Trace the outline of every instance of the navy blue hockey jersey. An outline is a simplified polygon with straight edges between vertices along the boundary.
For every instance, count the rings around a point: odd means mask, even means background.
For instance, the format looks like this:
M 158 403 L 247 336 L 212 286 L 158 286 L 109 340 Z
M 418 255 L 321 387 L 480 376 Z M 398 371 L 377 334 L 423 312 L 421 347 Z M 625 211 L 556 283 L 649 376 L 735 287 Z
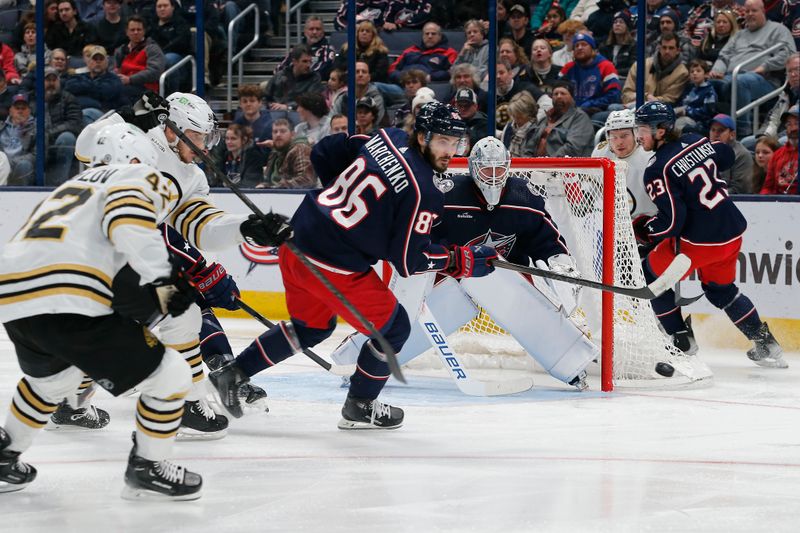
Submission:
M 434 226 L 433 237 L 435 241 L 449 244 L 468 245 L 485 245 L 493 247 L 502 256 L 510 262 L 526 265 L 539 259 L 546 260 L 553 255 L 569 253 L 567 246 L 556 225 L 545 210 L 544 199 L 529 190 L 524 180 L 516 177 L 509 177 L 499 203 L 494 208 L 489 209 L 484 197 L 470 176 L 452 176 L 453 188 L 445 194 L 444 214 L 440 222 Z
M 655 239 L 679 237 L 686 241 L 698 244 L 716 244 L 729 242 L 742 234 L 746 228 L 746 219 L 728 196 L 726 182 L 719 177 L 718 172 L 730 168 L 735 158 L 733 151 L 727 144 L 716 142 L 712 143 L 706 138 L 696 134 L 685 134 L 677 141 L 667 143 L 657 150 L 644 173 L 644 187 L 660 212 L 645 223 L 651 238 Z
M 446 247 L 431 243 L 430 233 L 434 220 L 442 215 L 443 195 L 433 184 L 433 169 L 418 151 L 408 147 L 408 135 L 401 129 L 385 128 L 371 136 L 357 135 L 348 138 L 345 134 L 331 135 L 320 140 L 312 150 L 311 161 L 323 185 L 323 189 L 309 192 L 293 216 L 294 242 L 318 266 L 342 273 L 366 272 L 377 260 L 389 260 L 403 277 L 427 270 L 440 270 L 445 267 L 448 253 Z

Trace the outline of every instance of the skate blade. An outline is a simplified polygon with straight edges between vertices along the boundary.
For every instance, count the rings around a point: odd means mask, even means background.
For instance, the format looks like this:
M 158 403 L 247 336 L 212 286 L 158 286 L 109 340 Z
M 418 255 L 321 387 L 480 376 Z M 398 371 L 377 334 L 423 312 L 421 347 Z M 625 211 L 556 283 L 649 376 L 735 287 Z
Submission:
M 205 441 L 218 440 L 224 438 L 227 434 L 227 428 L 216 432 L 206 432 L 198 431 L 190 428 L 180 427 L 176 437 L 176 441 Z
M 131 487 L 126 484 L 121 493 L 121 497 L 126 500 L 133 501 L 165 502 L 178 501 L 190 501 L 199 499 L 202 495 L 202 489 L 198 492 L 176 496 L 172 496 L 151 490 Z
M 257 400 L 256 402 L 250 403 L 243 402 L 242 405 L 244 416 L 250 416 L 260 414 L 264 414 L 269 413 L 269 408 L 265 400 Z
M 56 431 L 69 433 L 70 432 L 77 432 L 96 431 L 104 429 L 107 426 L 103 426 L 95 428 L 80 426 L 64 424 L 58 424 L 51 422 L 46 425 L 44 429 L 47 431 Z
M 23 489 L 31 483 L 29 482 L 17 484 L 14 484 L 2 481 L 0 481 L 0 493 L 7 493 L 19 491 Z
M 777 368 L 784 369 L 788 368 L 788 364 L 782 356 L 772 357 L 754 361 L 756 365 L 766 368 Z
M 352 421 L 342 418 L 337 425 L 338 428 L 344 430 L 393 430 L 402 427 L 402 423 L 392 426 L 379 426 L 366 422 Z

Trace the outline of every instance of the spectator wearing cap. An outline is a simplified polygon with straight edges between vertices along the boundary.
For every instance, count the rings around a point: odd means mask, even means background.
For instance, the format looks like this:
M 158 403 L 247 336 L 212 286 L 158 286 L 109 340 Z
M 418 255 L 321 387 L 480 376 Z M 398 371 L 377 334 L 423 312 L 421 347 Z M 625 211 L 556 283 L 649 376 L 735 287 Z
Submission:
M 412 102 L 418 91 L 427 86 L 428 77 L 426 73 L 417 69 L 409 69 L 403 73 L 400 78 L 400 82 L 403 88 L 406 99 L 406 102 L 398 109 L 394 112 L 393 123 L 394 127 L 400 128 L 404 127 L 406 117 L 412 112 Z
M 609 104 L 618 104 L 621 100 L 621 88 L 616 69 L 610 61 L 601 55 L 597 54 L 595 41 L 589 34 L 579 33 L 573 39 L 573 50 L 575 59 L 563 67 L 560 74 L 562 78 L 571 82 L 574 86 L 574 98 L 577 106 L 591 116 L 596 115 L 607 110 Z M 605 116 L 598 116 L 594 120 L 601 125 L 605 122 Z
M 523 50 L 529 51 L 535 38 L 530 25 L 531 20 L 530 5 L 526 2 L 518 2 L 511 5 L 508 11 L 508 25 L 510 30 L 508 36 L 512 38 Z M 533 27 L 540 28 L 541 21 Z M 541 2 L 540 5 L 548 3 L 546 2 Z
M 488 119 L 487 115 L 479 110 L 477 94 L 471 88 L 462 88 L 457 91 L 454 98 L 455 106 L 461 117 L 466 123 L 469 137 L 470 147 L 474 145 L 479 140 L 487 135 L 488 125 Z
M 272 140 L 268 142 L 272 150 L 268 158 L 264 171 L 264 180 L 255 186 L 261 188 L 310 189 L 319 187 L 319 181 L 315 175 L 310 160 L 311 146 L 304 137 L 295 137 L 287 119 L 279 118 L 273 122 Z
M 92 26 L 80 19 L 75 0 L 61 0 L 58 4 L 59 21 L 54 24 L 47 32 L 45 36 L 45 43 L 52 49 L 59 47 L 64 49 L 69 56 L 79 57 L 84 47 L 88 44 L 95 42 L 95 36 Z
M 646 43 L 646 54 L 649 58 L 656 53 L 660 47 L 661 37 L 668 34 L 676 35 L 681 60 L 684 65 L 697 55 L 697 48 L 692 45 L 689 39 L 680 30 L 681 21 L 678 13 L 671 7 L 663 7 L 657 12 L 654 21 L 657 20 L 658 24 L 657 29 L 651 34 L 647 36 Z
M 750 153 L 736 138 L 736 124 L 730 116 L 723 114 L 717 114 L 712 119 L 708 137 L 713 142 L 719 142 L 729 145 L 735 153 L 735 160 L 733 165 L 730 169 L 718 172 L 719 176 L 727 182 L 729 194 L 748 194 L 752 192 L 753 157 Z
M 645 64 L 645 101 L 649 102 L 657 100 L 675 106 L 679 103 L 688 81 L 689 74 L 679 55 L 677 34 L 665 34 L 661 36 L 659 48 L 654 56 L 646 59 Z M 622 94 L 622 104 L 633 109 L 636 103 L 636 86 L 638 74 L 637 63 L 633 64 L 627 77 Z
M 371 135 L 377 131 L 375 104 L 370 97 L 361 97 L 356 103 L 356 134 Z
M 97 45 L 88 45 L 84 50 L 83 56 L 86 63 L 87 72 L 66 78 L 63 85 L 64 90 L 76 97 L 82 111 L 84 126 L 96 120 L 106 112 L 124 105 L 120 97 L 122 90 L 122 83 L 117 75 L 109 70 L 108 55 L 104 47 Z
M 240 111 L 236 113 L 233 123 L 251 128 L 255 143 L 261 145 L 263 142 L 271 139 L 272 131 L 272 118 L 270 113 L 263 108 L 262 102 L 263 92 L 259 85 L 251 84 L 246 85 L 241 85 L 238 89 L 238 94 Z
M 629 12 L 625 11 L 619 11 L 614 14 L 611 29 L 605 41 L 599 48 L 599 54 L 610 60 L 614 65 L 621 80 L 626 78 L 632 65 L 636 59 L 636 41 L 632 32 L 633 28 L 633 22 Z
M 450 81 L 451 89 L 445 101 L 455 105 L 455 95 L 457 91 L 463 88 L 470 88 L 476 93 L 478 100 L 478 106 L 481 111 L 486 111 L 487 105 L 488 95 L 480 86 L 480 80 L 477 69 L 471 64 L 462 63 L 454 66 L 451 71 L 451 77 Z
M 4 43 L 0 43 L 0 64 L 5 75 L 6 81 L 8 84 L 17 85 L 21 83 L 21 77 L 15 66 L 15 55 L 12 49 Z
M 390 80 L 397 83 L 403 71 L 413 67 L 425 71 L 432 81 L 445 81 L 449 79 L 449 70 L 454 63 L 458 54 L 453 48 L 449 46 L 447 37 L 443 34 L 440 26 L 434 22 L 427 22 L 422 30 L 422 42 L 418 45 L 413 45 L 405 49 L 397 59 L 389 68 Z
M 111 54 L 127 41 L 126 33 L 126 19 L 122 14 L 122 5 L 121 0 L 103 0 L 103 15 L 94 21 L 92 25 L 96 36 L 95 40 L 95 44 L 102 46 Z
M 587 28 L 583 23 L 573 20 L 565 20 L 558 28 L 558 33 L 562 35 L 564 45 L 561 49 L 557 50 L 553 53 L 552 61 L 555 66 L 562 67 L 574 59 L 573 54 L 573 40 L 575 35 L 582 32 L 586 32 Z
M 586 113 L 575 105 L 574 88 L 570 81 L 561 79 L 553 85 L 552 100 L 552 107 L 537 123 L 535 132 L 530 141 L 535 148 L 535 156 L 540 157 L 585 157 L 589 155 L 593 148 L 594 131 L 591 120 Z
M 301 94 L 311 92 L 317 92 L 322 93 L 324 89 L 319 73 L 312 71 L 312 57 L 310 48 L 304 44 L 298 44 L 291 51 L 291 61 L 290 66 L 277 72 L 264 88 L 264 92 L 270 111 L 281 111 L 294 110 L 296 106 L 296 97 Z
M 23 43 L 20 48 L 19 52 L 14 55 L 14 65 L 20 77 L 24 76 L 35 66 L 36 60 L 36 27 L 35 23 L 28 23 L 25 27 L 23 38 Z M 51 62 L 51 52 L 46 45 L 44 55 L 46 64 Z
M 54 186 L 60 185 L 70 177 L 70 171 L 72 163 L 76 139 L 83 126 L 83 117 L 80 105 L 75 97 L 68 92 L 62 90 L 60 78 L 57 71 L 51 67 L 46 67 L 45 72 L 44 88 L 45 92 L 45 121 L 46 143 L 48 148 L 46 184 Z
M 418 90 L 416 95 L 411 102 L 411 112 L 406 115 L 402 127 L 409 135 L 413 134 L 416 117 L 423 105 L 430 102 L 436 101 L 435 95 L 432 89 L 424 87 Z
M 489 51 L 488 42 L 485 38 L 483 26 L 479 20 L 475 19 L 471 19 L 465 23 L 464 28 L 466 39 L 464 44 L 455 61 L 455 65 L 464 64 L 469 64 L 475 67 L 478 74 L 479 79 L 483 79 L 488 68 L 488 57 Z
M 174 0 L 156 0 L 155 7 L 156 19 L 152 20 L 148 30 L 148 36 L 161 48 L 165 58 L 165 69 L 169 69 L 192 52 L 192 36 L 189 25 L 184 17 L 177 12 Z M 167 95 L 180 89 L 187 90 L 186 84 L 191 85 L 189 79 L 191 72 L 188 64 L 179 69 L 178 73 L 173 74 L 167 77 L 165 91 Z
M 115 54 L 115 60 L 118 70 L 118 75 L 123 85 L 123 90 L 122 94 L 126 101 L 132 104 L 147 90 L 158 92 L 159 88 L 159 78 L 165 67 L 165 58 L 162 50 L 154 40 L 145 37 L 145 20 L 136 14 L 127 19 L 126 32 L 128 43 L 118 48 Z
M 0 128 L 0 148 L 7 156 L 11 166 L 11 170 L 8 179 L 8 185 L 33 185 L 35 178 L 34 173 L 36 141 L 36 125 L 30 109 L 28 94 L 20 93 L 13 96 L 8 116 Z
M 774 90 L 781 82 L 785 61 L 791 53 L 796 51 L 794 40 L 789 29 L 783 25 L 766 19 L 764 5 L 761 0 L 746 0 L 745 5 L 745 27 L 734 35 L 721 51 L 711 70 L 712 85 L 723 100 L 731 100 L 732 71 L 739 65 L 743 65 L 737 76 L 737 96 L 736 107 L 740 108 Z M 752 133 L 751 113 L 746 113 L 738 117 L 737 132 L 743 138 Z M 785 46 L 756 62 L 749 61 L 755 54 L 777 44 L 784 44 Z
M 787 142 L 782 147 L 775 151 L 768 165 L 767 172 L 760 194 L 785 194 L 798 195 L 798 137 L 800 113 L 797 104 L 782 114 L 781 121 L 786 130 Z
M 536 146 L 532 141 L 536 128 L 537 122 L 538 106 L 529 93 L 521 92 L 514 96 L 509 103 L 508 108 L 510 119 L 501 133 L 500 138 L 513 157 L 534 157 L 536 153 Z
M 371 76 L 369 66 L 366 62 L 356 62 L 356 81 L 355 94 L 356 100 L 363 97 L 368 96 L 372 99 L 377 109 L 377 124 L 380 125 L 384 123 L 385 111 L 385 107 L 383 98 L 379 90 L 371 81 Z M 331 115 L 340 114 L 347 115 L 348 88 L 346 89 L 337 96 L 331 109 Z
M 297 96 L 297 111 L 301 121 L 294 127 L 294 137 L 305 137 L 312 146 L 317 143 L 320 139 L 328 135 L 330 127 L 329 109 L 323 96 L 318 93 L 307 93 Z

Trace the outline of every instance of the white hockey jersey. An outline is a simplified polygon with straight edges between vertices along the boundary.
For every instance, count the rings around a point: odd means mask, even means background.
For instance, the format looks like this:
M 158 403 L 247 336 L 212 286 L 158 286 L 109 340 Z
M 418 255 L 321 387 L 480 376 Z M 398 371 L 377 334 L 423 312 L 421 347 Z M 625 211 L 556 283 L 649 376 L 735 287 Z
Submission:
M 628 165 L 626 177 L 631 218 L 632 220 L 641 215 L 654 215 L 659 211 L 645 190 L 643 180 L 644 172 L 653 154 L 639 146 L 627 157 L 621 158 L 615 155 L 606 141 L 602 141 L 593 151 L 590 157 L 604 157 L 616 161 L 623 161 Z
M 145 165 L 109 165 L 88 169 L 57 188 L 36 208 L 22 227 L 0 252 L 0 323 L 39 314 L 71 313 L 89 316 L 103 316 L 111 313 L 112 279 L 127 262 L 140 275 L 142 285 L 170 275 L 171 269 L 166 248 L 157 227 L 169 214 L 171 183 L 154 169 Z
M 161 127 L 156 127 L 146 133 L 159 154 L 157 169 L 171 182 L 170 205 L 170 216 L 167 221 L 173 227 L 193 246 L 202 250 L 215 251 L 234 246 L 243 241 L 238 227 L 248 216 L 244 214 L 227 214 L 210 203 L 208 182 L 204 173 L 197 165 L 183 163 L 170 147 Z M 84 128 L 77 139 L 75 154 L 79 160 L 86 161 L 86 157 L 81 155 L 84 146 L 88 146 L 102 127 L 110 124 L 124 122 L 120 115 L 112 113 Z

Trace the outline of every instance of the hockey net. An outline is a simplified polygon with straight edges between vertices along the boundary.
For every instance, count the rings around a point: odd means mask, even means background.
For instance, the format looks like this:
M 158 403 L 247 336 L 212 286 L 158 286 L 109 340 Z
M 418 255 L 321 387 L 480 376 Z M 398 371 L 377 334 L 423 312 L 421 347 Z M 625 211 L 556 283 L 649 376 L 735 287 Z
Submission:
M 531 158 L 512 160 L 511 175 L 526 180 L 533 192 L 545 198 L 546 206 L 566 241 L 583 277 L 604 283 L 627 287 L 646 286 L 630 217 L 630 200 L 626 185 L 626 164 L 605 159 L 583 158 Z M 688 357 L 674 347 L 659 327 L 650 302 L 585 288 L 581 291 L 580 304 L 571 317 L 602 350 L 602 389 L 606 391 L 618 387 L 677 388 L 712 379 L 710 369 L 695 357 Z M 513 338 L 506 334 L 483 309 L 480 315 L 449 340 L 459 354 L 469 354 L 468 364 L 488 368 L 533 368 L 533 361 Z M 467 159 L 457 158 L 451 162 L 448 174 L 468 174 Z M 665 377 L 654 371 L 658 362 L 667 362 L 676 369 L 672 377 Z

